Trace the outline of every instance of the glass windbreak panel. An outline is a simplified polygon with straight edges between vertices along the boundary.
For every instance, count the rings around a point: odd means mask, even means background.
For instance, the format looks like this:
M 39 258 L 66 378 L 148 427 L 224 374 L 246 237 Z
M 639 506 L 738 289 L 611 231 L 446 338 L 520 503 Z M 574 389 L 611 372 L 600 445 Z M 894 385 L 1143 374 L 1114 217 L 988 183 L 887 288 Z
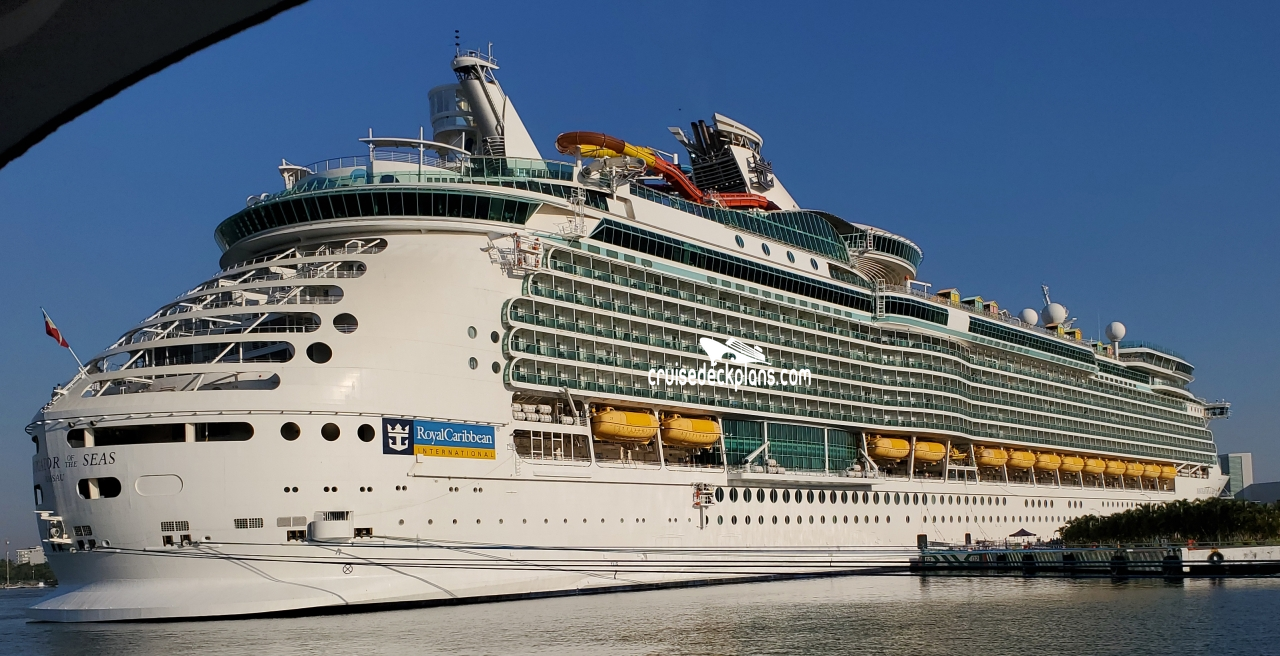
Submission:
M 948 315 L 948 310 L 912 299 L 896 297 L 885 297 L 885 310 L 887 314 L 912 317 L 943 325 L 947 325 Z
M 1034 335 L 1009 327 L 969 316 L 969 332 L 993 339 L 1037 350 L 1080 362 L 1090 364 L 1096 364 L 1096 359 L 1093 353 L 1085 349 L 1073 346 L 1044 337 Z
M 474 194 L 458 192 L 427 192 L 391 190 L 366 190 L 331 192 L 315 198 L 270 200 L 245 209 L 222 222 L 215 231 L 216 240 L 224 250 L 233 244 L 256 233 L 303 221 L 314 221 L 332 218 L 349 218 L 389 216 L 395 208 L 405 216 L 481 219 L 522 225 L 540 207 L 538 203 L 486 194 Z M 279 206 L 288 203 L 294 210 L 290 213 L 280 211 Z
M 918 267 L 922 258 L 922 254 L 919 249 L 902 240 L 881 234 L 874 234 L 872 244 L 874 250 L 894 256 L 909 262 L 914 266 Z
M 712 207 L 674 197 L 651 189 L 639 183 L 631 183 L 630 190 L 635 196 L 738 229 L 824 255 L 832 259 L 844 262 L 848 261 L 847 249 L 838 235 L 828 222 L 816 213 L 804 211 L 779 211 L 758 213 Z
M 828 470 L 836 473 L 850 470 L 858 459 L 857 437 L 851 432 L 843 429 L 827 429 L 828 449 Z
M 823 471 L 826 465 L 825 440 L 824 429 L 815 427 L 775 423 L 768 423 L 768 433 L 769 446 L 767 450 L 770 459 L 776 461 L 777 465 L 791 471 Z
M 600 241 L 720 274 L 726 277 L 739 279 L 870 313 L 874 311 L 874 303 L 870 294 L 846 288 L 821 280 L 810 278 L 691 244 L 666 236 L 605 218 L 598 226 L 590 238 Z
M 1127 379 L 1145 384 L 1150 384 L 1151 380 L 1149 375 L 1140 372 L 1134 371 L 1123 366 L 1114 364 L 1105 360 L 1097 360 L 1100 372 L 1110 375 Z
M 721 422 L 725 446 L 725 459 L 730 468 L 741 468 L 746 458 L 763 444 L 764 432 L 763 422 L 742 420 L 725 419 Z

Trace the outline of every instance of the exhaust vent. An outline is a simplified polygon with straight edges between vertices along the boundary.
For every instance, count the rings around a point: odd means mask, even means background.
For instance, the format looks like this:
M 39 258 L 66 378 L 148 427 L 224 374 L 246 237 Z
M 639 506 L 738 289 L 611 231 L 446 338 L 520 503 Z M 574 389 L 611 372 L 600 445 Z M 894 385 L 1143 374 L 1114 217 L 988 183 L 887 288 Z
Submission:
M 264 522 L 263 518 L 238 518 L 233 520 L 235 529 L 263 528 Z
M 165 521 L 161 522 L 161 531 L 165 533 L 174 532 L 186 532 L 190 530 L 189 525 L 189 521 L 181 520 L 183 521 Z

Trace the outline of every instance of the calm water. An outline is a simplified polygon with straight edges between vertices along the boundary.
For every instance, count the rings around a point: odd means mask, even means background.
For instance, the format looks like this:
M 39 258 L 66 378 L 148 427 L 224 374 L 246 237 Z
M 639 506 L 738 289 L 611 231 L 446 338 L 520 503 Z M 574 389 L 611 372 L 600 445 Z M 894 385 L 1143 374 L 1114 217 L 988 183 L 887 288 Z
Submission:
M 57 625 L 27 622 L 21 610 L 42 592 L 0 590 L 0 654 L 174 654 L 200 648 L 204 653 L 264 656 L 282 654 L 553 654 L 603 656 L 618 654 L 945 654 L 964 653 L 972 656 L 1065 654 L 1280 654 L 1280 580 L 1168 583 L 1157 581 L 1129 581 L 998 578 L 919 578 L 857 577 L 592 596 L 309 618 L 146 624 Z

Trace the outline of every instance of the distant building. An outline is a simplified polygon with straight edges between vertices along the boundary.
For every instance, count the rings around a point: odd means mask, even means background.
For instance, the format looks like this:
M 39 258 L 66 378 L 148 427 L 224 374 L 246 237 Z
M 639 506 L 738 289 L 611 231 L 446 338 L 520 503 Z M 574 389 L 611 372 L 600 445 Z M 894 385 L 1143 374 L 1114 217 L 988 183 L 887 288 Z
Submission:
M 1233 497 L 1249 486 L 1253 484 L 1252 453 L 1230 453 L 1218 455 L 1221 471 L 1228 476 L 1228 481 L 1221 494 L 1224 497 Z
M 37 565 L 46 563 L 46 558 L 42 547 L 33 547 L 25 549 L 20 549 L 16 550 L 16 563 L 20 565 L 25 564 Z
M 1234 496 L 1237 498 L 1262 503 L 1274 503 L 1280 500 L 1280 482 L 1267 482 L 1265 483 L 1255 483 L 1246 487 Z

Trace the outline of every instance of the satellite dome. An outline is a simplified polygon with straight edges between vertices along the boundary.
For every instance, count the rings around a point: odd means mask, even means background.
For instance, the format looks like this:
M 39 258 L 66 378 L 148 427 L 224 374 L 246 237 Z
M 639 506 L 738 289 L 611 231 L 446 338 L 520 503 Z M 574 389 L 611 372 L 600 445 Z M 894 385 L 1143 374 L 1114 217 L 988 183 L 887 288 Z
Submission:
M 1049 326 L 1063 323 L 1068 317 L 1068 309 L 1059 303 L 1049 303 L 1042 311 L 1040 316 L 1044 325 Z
M 1110 322 L 1105 329 L 1105 334 L 1108 340 L 1113 343 L 1118 343 L 1123 339 L 1126 333 L 1126 329 L 1125 325 L 1119 322 Z
M 1037 325 L 1039 318 L 1039 313 L 1031 308 L 1026 308 L 1020 312 L 1019 317 L 1022 322 L 1032 325 Z

